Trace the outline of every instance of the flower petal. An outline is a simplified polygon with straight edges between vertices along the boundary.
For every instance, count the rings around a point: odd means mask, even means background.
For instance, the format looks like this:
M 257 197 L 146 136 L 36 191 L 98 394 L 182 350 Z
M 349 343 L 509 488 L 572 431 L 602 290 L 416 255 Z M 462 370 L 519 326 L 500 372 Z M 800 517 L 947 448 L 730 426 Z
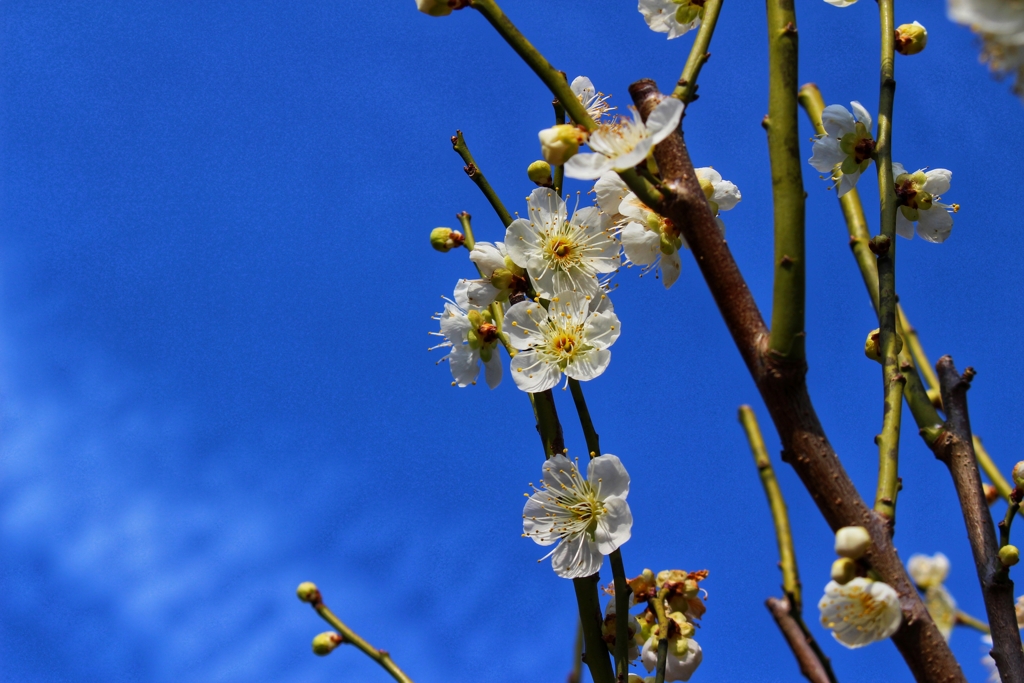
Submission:
M 578 153 L 565 162 L 564 168 L 564 174 L 570 178 L 584 180 L 595 180 L 613 168 L 614 161 L 601 154 L 595 153 Z
M 512 306 L 506 311 L 504 319 L 504 330 L 509 336 L 511 344 L 516 350 L 525 350 L 530 348 L 532 344 L 537 343 L 542 339 L 538 326 L 547 320 L 548 313 L 541 305 L 531 301 L 522 301 Z
M 843 196 L 855 187 L 861 175 L 861 171 L 858 170 L 848 174 L 845 173 L 840 177 L 838 187 L 839 187 L 838 194 L 839 198 Z
M 485 280 L 472 280 L 468 282 L 468 289 L 466 292 L 466 297 L 468 306 L 482 308 L 490 305 L 495 299 L 499 293 L 499 290 Z
M 555 530 L 555 518 L 551 516 L 551 511 L 560 509 L 554 504 L 552 493 L 541 489 L 529 497 L 523 511 L 523 533 L 537 544 L 545 546 L 552 545 L 560 539 L 560 535 Z
M 618 339 L 620 332 L 620 321 L 613 311 L 594 312 L 586 320 L 584 328 L 584 335 L 587 343 L 599 349 L 605 349 L 609 347 Z
M 566 205 L 559 195 L 549 188 L 536 187 L 528 197 L 528 221 L 535 223 L 535 230 L 545 230 L 559 227 L 566 219 Z
M 479 373 L 479 355 L 477 351 L 473 350 L 467 345 L 460 345 L 454 347 L 448 357 L 449 363 L 453 377 L 457 384 L 461 387 L 474 384 Z
M 577 353 L 565 369 L 565 375 L 579 381 L 589 381 L 603 374 L 610 362 L 610 350 L 593 348 L 585 352 Z
M 896 234 L 906 239 L 913 239 L 914 235 L 914 224 L 906 218 L 901 211 L 898 210 L 896 216 Z
M 466 342 L 471 325 L 466 316 L 455 306 L 447 302 L 440 316 L 440 332 L 451 342 L 457 345 Z
M 835 166 L 843 162 L 847 155 L 840 149 L 838 139 L 828 136 L 821 136 L 814 139 L 812 146 L 812 156 L 809 160 L 810 165 L 823 174 L 831 175 Z
M 714 185 L 714 193 L 711 200 L 717 203 L 720 211 L 728 211 L 735 207 L 742 197 L 740 192 L 737 186 L 731 182 L 723 180 Z
M 620 459 L 616 456 L 611 454 L 603 454 L 591 459 L 587 471 L 587 478 L 591 485 L 597 493 L 599 498 L 604 499 L 611 497 L 617 497 L 625 500 L 629 492 L 630 478 Z
M 868 131 L 871 132 L 873 124 L 873 121 L 870 113 L 857 101 L 852 101 L 851 105 L 855 119 L 864 124 Z
M 653 144 L 658 144 L 670 135 L 678 128 L 685 106 L 680 100 L 674 97 L 668 96 L 661 100 L 648 117 L 645 123 L 651 140 Z
M 603 562 L 603 555 L 596 550 L 596 545 L 589 541 L 583 534 L 575 537 L 564 539 L 552 555 L 552 566 L 558 576 L 572 579 L 590 576 L 598 572 Z
M 594 531 L 594 538 L 599 552 L 605 555 L 612 553 L 630 539 L 633 520 L 629 507 L 625 499 L 617 497 L 611 497 L 604 500 L 605 513 L 599 516 L 597 526 Z
M 502 250 L 495 245 L 489 242 L 476 242 L 473 249 L 470 253 L 469 259 L 479 268 L 483 277 L 490 277 L 497 268 L 505 268 L 503 245 L 501 242 L 497 244 L 502 245 Z
M 923 239 L 929 242 L 936 243 L 944 242 L 950 235 L 953 225 L 953 218 L 943 205 L 934 202 L 929 210 L 920 210 L 916 233 Z
M 540 238 L 537 231 L 527 219 L 519 218 L 512 222 L 506 230 L 505 243 L 508 255 L 515 264 L 524 268 L 529 264 L 530 258 L 540 253 Z
M 927 192 L 933 195 L 942 195 L 950 189 L 951 171 L 944 169 L 933 169 L 926 172 L 926 181 L 923 189 Z
M 619 213 L 619 206 L 623 199 L 630 191 L 618 174 L 612 171 L 603 173 L 593 187 L 598 207 L 612 219 Z
M 546 460 L 542 467 L 542 474 L 544 485 L 548 488 L 557 492 L 569 488 L 575 487 L 577 483 L 573 475 L 576 469 L 574 464 L 564 454 L 557 454 Z
M 492 355 L 490 360 L 485 362 L 485 380 L 491 390 L 495 388 L 500 384 L 502 377 L 503 369 L 500 355 L 496 347 L 492 351 Z
M 662 255 L 660 262 L 663 283 L 665 288 L 668 289 L 673 285 L 678 278 L 681 272 L 681 261 L 678 251 L 667 255 Z
M 841 105 L 836 104 L 827 106 L 822 113 L 821 119 L 822 125 L 827 134 L 832 137 L 838 139 L 842 138 L 846 134 L 855 132 L 855 120 L 851 112 Z
M 561 371 L 554 365 L 544 362 L 538 354 L 531 350 L 520 351 L 511 361 L 510 368 L 513 379 L 518 388 L 529 393 L 539 393 L 553 388 L 558 385 L 561 378 Z
M 648 265 L 653 263 L 657 260 L 660 253 L 660 238 L 657 233 L 648 230 L 638 223 L 632 222 L 624 225 L 619 236 L 627 259 L 634 264 L 643 265 Z

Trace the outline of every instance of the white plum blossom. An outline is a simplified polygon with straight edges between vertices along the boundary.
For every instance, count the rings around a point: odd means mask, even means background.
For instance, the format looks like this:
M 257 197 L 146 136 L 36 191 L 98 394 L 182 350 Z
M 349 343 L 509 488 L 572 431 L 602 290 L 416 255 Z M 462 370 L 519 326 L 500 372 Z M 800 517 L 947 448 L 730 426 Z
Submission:
M 715 217 L 720 230 L 724 233 L 725 227 L 724 223 L 719 216 L 721 211 L 728 211 L 735 207 L 742 197 L 740 192 L 736 185 L 729 181 L 723 180 L 721 175 L 714 169 L 710 167 L 702 167 L 695 170 L 698 181 Z
M 595 122 L 599 122 L 602 117 L 615 108 L 609 105 L 607 101 L 610 96 L 597 91 L 590 79 L 584 76 L 579 76 L 574 79 L 570 85 L 572 92 L 586 109 L 588 114 Z
M 982 39 L 981 61 L 988 64 L 992 72 L 1001 75 L 1012 74 L 1015 79 L 1014 90 L 1019 96 L 1024 97 L 1024 3 L 1020 0 L 948 0 L 947 11 L 950 20 L 969 27 Z
M 600 455 L 590 460 L 587 469 L 587 479 L 583 480 L 576 463 L 559 454 L 548 459 L 543 466 L 542 488 L 534 490 L 523 509 L 523 530 L 525 536 L 544 546 L 559 544 L 549 553 L 555 573 L 562 578 L 579 578 L 593 575 L 601 568 L 604 555 L 612 553 L 631 538 L 632 517 L 627 501 L 630 479 L 619 458 L 609 454 Z
M 917 554 L 912 555 L 907 562 L 908 573 L 916 585 L 922 590 L 943 584 L 949 572 L 950 566 L 949 560 L 943 553 L 939 552 L 932 556 Z
M 674 639 L 670 639 L 669 650 L 666 660 L 665 675 L 664 681 L 688 681 L 702 662 L 702 651 L 698 643 L 692 638 L 678 638 L 679 649 L 686 648 L 680 652 L 673 645 Z M 658 636 L 652 635 L 645 643 L 641 652 L 641 661 L 648 672 L 654 671 L 657 664 Z
M 455 301 L 447 300 L 443 311 L 433 317 L 440 322 L 440 332 L 431 332 L 432 336 L 443 336 L 446 340 L 433 348 L 450 348 L 449 353 L 437 363 L 448 360 L 455 384 L 461 387 L 476 383 L 480 362 L 484 362 L 486 382 L 492 390 L 501 382 L 502 366 L 499 353 L 496 347 L 498 342 L 498 331 L 490 311 L 470 305 L 467 300 L 468 281 L 462 280 L 455 290 Z
M 886 583 L 858 577 L 843 585 L 831 580 L 826 586 L 824 595 L 818 604 L 822 625 L 831 630 L 835 639 L 848 648 L 858 648 L 890 637 L 899 629 L 902 619 L 898 596 L 895 590 Z
M 497 300 L 506 300 L 511 292 L 517 291 L 525 285 L 525 280 L 520 269 L 511 262 L 504 243 L 476 242 L 470 254 L 470 260 L 477 266 L 482 278 L 466 280 L 466 300 L 470 306 L 485 307 Z
M 615 171 L 607 171 L 597 181 L 592 190 L 595 195 L 597 204 L 601 211 L 605 213 L 613 224 L 619 223 L 623 217 L 619 211 L 620 205 L 625 197 L 631 193 L 628 187 Z
M 621 117 L 602 123 L 590 133 L 587 142 L 593 153 L 577 153 L 565 162 L 565 174 L 572 179 L 596 180 L 609 170 L 623 171 L 634 167 L 644 161 L 652 148 L 678 128 L 684 108 L 683 102 L 673 97 L 666 97 L 653 109 L 645 124 L 635 107 L 630 107 L 632 118 Z
M 660 270 L 663 284 L 666 289 L 670 288 L 678 278 L 681 271 L 681 262 L 679 250 L 686 245 L 680 233 L 673 223 L 642 204 L 634 193 L 629 193 L 620 201 L 619 210 L 624 217 L 621 224 L 620 239 L 628 263 L 644 266 L 644 273 L 656 267 Z
M 825 133 L 815 137 L 809 162 L 819 173 L 827 174 L 838 182 L 839 194 L 840 198 L 854 188 L 861 174 L 869 165 L 875 150 L 875 142 L 871 134 L 872 118 L 865 108 L 859 102 L 853 101 L 851 105 L 853 113 L 841 105 L 830 105 L 822 111 L 821 122 Z
M 596 275 L 614 272 L 621 264 L 618 244 L 606 216 L 596 207 L 585 207 L 574 211 L 572 218 L 568 220 L 565 202 L 549 188 L 535 188 L 528 198 L 528 216 L 514 221 L 507 227 L 505 245 L 510 259 L 528 272 L 538 295 L 548 299 L 556 292 L 567 290 L 579 291 L 592 296 L 599 296 L 601 288 Z
M 610 650 L 614 651 L 614 647 L 616 643 L 617 612 L 615 602 L 615 595 L 612 594 L 606 605 L 605 615 L 602 625 L 602 635 Z M 631 663 L 640 656 L 640 645 L 642 645 L 641 628 L 637 618 L 627 613 L 628 618 L 627 631 L 629 639 L 627 651 L 627 658 Z
M 940 196 L 950 188 L 951 172 L 945 169 L 918 170 L 914 173 L 907 173 L 903 165 L 893 162 L 893 173 L 896 194 L 900 204 L 896 219 L 896 233 L 902 237 L 912 239 L 914 235 L 914 223 L 916 223 L 916 232 L 924 240 L 934 243 L 941 243 L 949 237 L 953 226 L 953 220 L 950 213 L 959 210 L 958 206 L 939 203 Z
M 510 362 L 513 380 L 521 390 L 531 393 L 542 392 L 557 386 L 563 373 L 568 377 L 581 381 L 591 380 L 603 373 L 609 364 L 611 355 L 609 348 L 620 335 L 620 324 L 606 295 L 600 293 L 596 298 L 581 292 L 564 291 L 551 298 L 548 310 L 535 301 L 522 301 L 509 308 L 505 315 L 505 331 L 509 336 L 511 346 L 519 351 Z
M 704 16 L 704 2 L 697 0 L 639 0 L 638 8 L 649 27 L 656 32 L 668 34 L 667 39 L 673 39 L 679 37 L 699 26 Z

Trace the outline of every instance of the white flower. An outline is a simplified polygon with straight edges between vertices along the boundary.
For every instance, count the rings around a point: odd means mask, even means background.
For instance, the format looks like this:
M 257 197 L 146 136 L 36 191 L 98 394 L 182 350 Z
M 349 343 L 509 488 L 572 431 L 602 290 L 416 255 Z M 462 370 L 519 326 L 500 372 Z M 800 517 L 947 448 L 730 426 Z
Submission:
M 924 600 L 926 608 L 939 631 L 948 643 L 956 624 L 956 602 L 948 591 L 940 583 L 925 590 Z
M 949 0 L 947 9 L 950 20 L 968 26 L 981 37 L 983 44 L 981 61 L 987 63 L 991 71 L 997 74 L 1013 74 L 1015 78 L 1014 92 L 1024 98 L 1024 3 L 1019 0 Z
M 573 124 L 559 124 L 540 131 L 538 135 L 541 146 L 542 155 L 549 164 L 557 166 L 565 164 L 570 158 L 577 154 L 580 144 L 585 141 L 587 136 L 584 130 Z
M 565 578 L 579 578 L 593 575 L 601 568 L 603 556 L 613 552 L 631 538 L 632 517 L 626 500 L 629 490 L 629 476 L 618 457 L 606 454 L 594 458 L 588 463 L 587 480 L 583 479 L 576 464 L 560 454 L 547 459 L 543 466 L 542 489 L 535 489 L 523 509 L 523 534 L 543 546 L 559 543 L 550 554 L 556 575 Z
M 855 100 L 851 103 L 853 114 L 841 105 L 830 105 L 823 110 L 821 119 L 825 133 L 815 137 L 809 162 L 819 172 L 830 175 L 838 184 L 840 198 L 855 186 L 861 174 L 869 165 L 875 149 L 875 142 L 871 134 L 872 118 L 865 108 Z
M 843 586 L 831 580 L 826 586 L 824 595 L 818 604 L 822 625 L 832 630 L 836 640 L 850 649 L 861 647 L 892 636 L 900 626 L 902 615 L 896 591 L 886 583 L 858 577 Z
M 907 563 L 908 572 L 916 585 L 923 590 L 935 586 L 941 585 L 945 580 L 949 572 L 950 564 L 948 558 L 940 552 L 932 556 L 920 554 L 915 554 L 910 557 Z
M 857 0 L 825 0 L 825 2 L 831 5 L 838 7 L 847 7 L 857 2 Z
M 605 615 L 602 625 L 602 637 L 613 652 L 616 644 L 617 626 L 617 616 L 614 593 L 612 594 L 606 606 Z M 643 642 L 640 633 L 641 629 L 638 620 L 634 616 L 627 613 L 628 619 L 627 628 L 628 638 L 627 659 L 631 662 L 637 659 L 640 653 L 640 646 Z
M 711 167 L 702 167 L 695 170 L 698 181 L 715 217 L 720 229 L 724 235 L 725 229 L 724 222 L 719 218 L 720 212 L 731 210 L 741 199 L 741 194 L 736 185 L 729 181 L 723 180 L 721 175 Z
M 702 651 L 698 643 L 692 638 L 679 638 L 679 644 L 686 647 L 685 651 L 677 654 L 670 638 L 669 649 L 666 660 L 665 675 L 665 681 L 688 681 L 702 661 Z M 646 670 L 650 672 L 655 670 L 657 663 L 658 637 L 653 634 L 645 643 L 641 652 L 641 660 Z
M 498 340 L 498 332 L 490 311 L 469 305 L 467 299 L 468 281 L 462 280 L 456 288 L 454 301 L 448 300 L 442 312 L 435 315 L 433 319 L 440 320 L 440 333 L 430 333 L 436 336 L 443 336 L 446 340 L 433 348 L 450 347 L 451 351 L 439 361 L 448 360 L 455 383 L 462 387 L 475 383 L 479 373 L 479 363 L 483 360 L 485 367 L 485 376 L 488 386 L 493 389 L 500 383 L 502 375 L 502 364 L 496 347 Z
M 917 222 L 917 234 L 927 241 L 934 243 L 941 243 L 949 237 L 954 222 L 949 211 L 955 212 L 960 208 L 956 205 L 946 205 L 936 201 L 950 188 L 951 172 L 945 169 L 919 170 L 913 174 L 907 173 L 903 165 L 893 162 L 893 172 L 896 194 L 901 206 L 896 218 L 896 231 L 901 237 L 912 239 L 914 235 L 914 223 Z
M 596 202 L 601 211 L 605 213 L 613 224 L 619 222 L 623 217 L 619 211 L 620 205 L 625 197 L 631 193 L 628 187 L 615 171 L 607 171 L 597 181 L 592 190 L 596 197 Z
M 639 0 L 638 7 L 648 25 L 653 31 L 668 34 L 668 39 L 676 38 L 699 26 L 704 16 L 704 2 L 691 0 Z
M 565 174 L 571 178 L 590 180 L 597 179 L 610 170 L 622 171 L 633 168 L 645 160 L 651 149 L 678 128 L 684 108 L 683 103 L 674 97 L 666 97 L 653 109 L 645 124 L 635 108 L 631 107 L 632 119 L 621 117 L 601 124 L 589 135 L 588 144 L 594 153 L 579 153 L 565 162 Z
M 584 76 L 579 76 L 574 79 L 570 85 L 572 91 L 586 109 L 588 114 L 595 122 L 599 122 L 602 116 L 616 108 L 609 105 L 607 101 L 610 96 L 597 91 L 590 79 Z
M 535 188 L 528 198 L 528 217 L 515 220 L 507 227 L 505 243 L 508 255 L 515 264 L 527 270 L 533 282 L 536 293 L 543 298 L 551 298 L 554 292 L 572 290 L 595 296 L 599 295 L 601 289 L 596 274 L 614 272 L 620 265 L 619 247 L 605 215 L 596 207 L 577 209 L 570 220 L 566 220 L 566 207 L 564 201 L 549 188 Z
M 660 269 L 662 282 L 666 289 L 670 288 L 678 278 L 681 271 L 681 260 L 678 251 L 686 244 L 681 235 L 671 221 L 662 217 L 641 203 L 634 193 L 630 193 L 620 201 L 619 210 L 624 217 L 620 232 L 620 240 L 623 246 L 623 250 L 629 263 L 644 266 L 644 273 L 656 267 Z
M 620 324 L 606 296 L 602 294 L 595 298 L 580 292 L 564 291 L 551 299 L 548 309 L 533 301 L 518 302 L 505 313 L 505 328 L 512 346 L 519 351 L 512 360 L 511 369 L 514 381 L 521 390 L 532 393 L 542 392 L 557 386 L 563 373 L 568 377 L 582 381 L 590 380 L 602 374 L 609 364 L 611 354 L 608 349 L 620 335 Z
M 476 242 L 470 254 L 470 260 L 477 266 L 482 278 L 466 280 L 465 291 L 466 301 L 469 305 L 484 308 L 494 301 L 505 301 L 512 292 L 525 291 L 526 285 L 524 273 L 509 259 L 504 242 Z

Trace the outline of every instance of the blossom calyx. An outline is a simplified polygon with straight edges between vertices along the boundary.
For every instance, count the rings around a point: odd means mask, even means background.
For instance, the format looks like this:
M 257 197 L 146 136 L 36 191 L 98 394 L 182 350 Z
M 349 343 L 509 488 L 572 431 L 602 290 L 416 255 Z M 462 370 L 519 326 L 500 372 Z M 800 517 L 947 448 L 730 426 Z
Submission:
M 297 588 L 296 592 L 299 599 L 304 602 L 315 604 L 321 602 L 321 597 L 317 586 L 311 582 L 301 582 Z
M 552 182 L 551 166 L 547 161 L 541 160 L 537 160 L 530 164 L 527 169 L 527 174 L 530 180 L 539 186 L 550 187 Z
M 857 560 L 864 556 L 871 545 L 871 540 L 870 535 L 866 528 L 859 526 L 848 526 L 840 529 L 836 532 L 835 539 L 835 551 L 837 555 L 848 558 L 852 560 Z
M 915 20 L 912 24 L 905 24 L 901 25 L 895 29 L 895 51 L 906 56 L 917 54 L 924 50 L 927 44 L 928 35 L 925 27 Z
M 315 636 L 312 642 L 312 649 L 314 653 L 319 656 L 324 656 L 331 653 L 335 649 L 343 642 L 342 636 L 336 632 L 331 631 L 324 632 Z
M 436 250 L 443 253 L 447 252 L 456 247 L 463 246 L 464 242 L 464 236 L 461 232 L 445 227 L 437 227 L 430 232 L 430 242 L 432 247 Z
M 831 567 L 831 579 L 841 585 L 845 585 L 855 578 L 856 574 L 856 566 L 854 561 L 845 557 L 841 557 L 834 561 Z
M 446 16 L 452 13 L 453 7 L 449 4 L 448 0 L 416 0 L 417 7 L 420 12 L 436 17 Z
M 561 124 L 542 130 L 538 134 L 544 159 L 551 165 L 562 165 L 578 152 L 580 144 L 586 140 L 587 136 L 584 130 L 575 125 L 569 124 Z
M 1020 554 L 1019 550 L 1016 546 L 1007 544 L 1000 549 L 998 554 L 1001 563 L 1006 567 L 1009 567 L 1017 564 L 1020 560 Z
M 634 605 L 644 603 L 650 598 L 655 597 L 657 591 L 654 573 L 646 567 L 640 575 L 632 579 L 627 579 L 627 584 L 633 592 Z

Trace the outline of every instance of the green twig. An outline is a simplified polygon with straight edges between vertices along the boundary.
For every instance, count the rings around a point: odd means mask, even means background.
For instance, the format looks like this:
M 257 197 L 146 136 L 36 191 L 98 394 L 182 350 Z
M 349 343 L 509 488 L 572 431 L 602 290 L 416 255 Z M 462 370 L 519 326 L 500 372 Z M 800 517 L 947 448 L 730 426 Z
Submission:
M 972 628 L 984 634 L 990 634 L 991 631 L 988 625 L 984 622 L 960 610 L 956 610 L 955 615 L 955 625 L 958 625 Z
M 703 66 L 708 60 L 710 56 L 708 49 L 722 6 L 722 0 L 707 0 L 704 4 L 704 14 L 688 58 L 676 87 L 672 95 L 688 105 L 698 98 L 697 91 L 697 79 Z
M 577 622 L 576 636 L 575 638 L 573 666 L 570 674 L 568 678 L 568 683 L 582 683 L 583 646 L 583 631 L 581 623 Z
M 670 632 L 670 623 L 665 611 L 664 604 L 669 590 L 664 588 L 658 592 L 656 598 L 648 598 L 648 607 L 655 613 L 659 626 L 659 636 L 655 674 L 655 683 L 664 683 L 665 673 L 667 662 L 668 645 Z
M 350 643 L 376 662 L 383 668 L 399 683 L 413 683 L 411 679 L 394 663 L 387 651 L 374 648 L 346 625 L 318 598 L 310 603 L 316 612 L 341 635 L 344 643 Z
M 589 454 L 591 458 L 601 455 L 599 436 L 595 428 L 589 412 L 581 386 L 578 380 L 570 378 L 568 382 L 584 434 Z
M 1021 506 L 1020 501 L 1011 497 L 1004 518 L 999 524 L 999 531 L 1000 535 L 999 544 L 1000 549 L 1010 544 L 1010 534 L 1012 523 Z
M 556 165 L 553 171 L 553 181 L 552 186 L 554 191 L 557 196 L 561 196 L 564 179 L 564 165 Z M 566 114 L 565 109 L 559 100 L 555 99 L 552 104 L 555 112 L 556 125 L 560 125 L 566 123 Z
M 451 140 L 454 150 L 458 153 L 465 163 L 464 170 L 471 180 L 478 186 L 497 214 L 505 227 L 511 224 L 513 219 L 476 163 L 464 139 L 462 132 L 458 130 L 455 136 L 452 136 Z

